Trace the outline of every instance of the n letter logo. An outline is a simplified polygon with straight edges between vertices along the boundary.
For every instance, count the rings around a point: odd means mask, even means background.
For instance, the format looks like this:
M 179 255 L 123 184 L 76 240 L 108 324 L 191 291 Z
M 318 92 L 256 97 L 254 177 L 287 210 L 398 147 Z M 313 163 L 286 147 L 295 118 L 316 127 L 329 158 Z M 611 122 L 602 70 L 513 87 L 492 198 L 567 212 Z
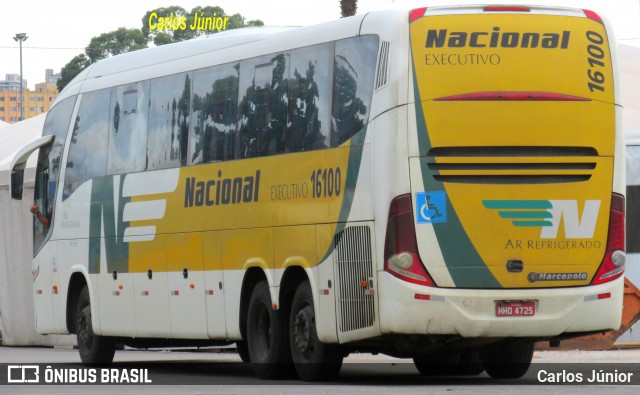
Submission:
M 552 214 L 550 220 L 551 226 L 542 227 L 540 239 L 551 239 L 557 237 L 562 217 L 564 220 L 564 230 L 566 239 L 588 239 L 593 238 L 594 233 L 601 201 L 599 200 L 586 200 L 581 219 L 578 213 L 578 205 L 576 200 L 549 200 L 553 208 L 546 210 Z

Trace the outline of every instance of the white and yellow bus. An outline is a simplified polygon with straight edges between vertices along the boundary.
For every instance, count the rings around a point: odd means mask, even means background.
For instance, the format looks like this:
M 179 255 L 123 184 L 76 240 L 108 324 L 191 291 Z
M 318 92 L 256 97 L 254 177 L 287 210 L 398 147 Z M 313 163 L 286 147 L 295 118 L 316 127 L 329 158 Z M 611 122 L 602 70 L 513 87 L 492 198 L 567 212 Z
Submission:
M 294 370 L 304 380 L 328 379 L 338 373 L 345 354 L 370 350 L 413 359 L 422 374 L 478 373 L 484 369 L 493 377 L 519 377 L 527 371 L 536 341 L 558 342 L 565 338 L 617 328 L 620 324 L 625 256 L 624 227 L 625 189 L 620 97 L 612 32 L 596 13 L 574 9 L 527 7 L 465 6 L 371 13 L 314 26 L 292 29 L 254 29 L 224 32 L 213 37 L 132 52 L 97 62 L 77 76 L 61 93 L 47 117 L 42 136 L 17 154 L 13 162 L 12 193 L 20 198 L 26 158 L 39 147 L 34 201 L 42 214 L 34 216 L 33 288 L 38 333 L 75 333 L 83 363 L 111 363 L 117 343 L 137 347 L 188 346 L 235 343 L 260 378 L 274 378 Z

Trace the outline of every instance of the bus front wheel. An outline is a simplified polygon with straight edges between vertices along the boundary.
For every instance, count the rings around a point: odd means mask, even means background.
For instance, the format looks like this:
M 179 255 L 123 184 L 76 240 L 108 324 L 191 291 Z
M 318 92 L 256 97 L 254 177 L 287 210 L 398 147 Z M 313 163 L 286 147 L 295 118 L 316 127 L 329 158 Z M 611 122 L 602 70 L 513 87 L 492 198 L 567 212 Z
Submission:
M 337 345 L 324 344 L 319 341 L 316 331 L 314 305 L 311 287 L 308 281 L 304 281 L 297 287 L 292 305 L 290 319 L 290 344 L 293 362 L 298 375 L 302 380 L 309 381 L 328 380 L 336 377 L 341 369 L 343 358 Z
M 255 286 L 250 298 L 247 321 L 247 344 L 252 368 L 257 377 L 264 379 L 274 379 L 289 376 L 291 371 L 291 358 L 288 335 L 288 321 L 283 311 L 273 309 L 268 284 L 264 280 Z
M 116 348 L 115 342 L 110 338 L 96 335 L 93 331 L 92 326 L 92 322 L 89 289 L 85 286 L 80 293 L 77 307 L 76 320 L 76 333 L 78 348 L 81 360 L 84 364 L 91 365 L 98 365 L 107 364 L 112 363 Z

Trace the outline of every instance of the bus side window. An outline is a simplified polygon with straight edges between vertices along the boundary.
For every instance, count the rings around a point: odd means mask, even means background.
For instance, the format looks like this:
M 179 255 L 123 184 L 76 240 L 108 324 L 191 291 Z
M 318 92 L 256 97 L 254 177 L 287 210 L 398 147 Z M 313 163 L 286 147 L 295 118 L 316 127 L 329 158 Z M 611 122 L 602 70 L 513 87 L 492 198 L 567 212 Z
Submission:
M 68 198 L 81 184 L 90 179 L 106 175 L 108 144 L 110 88 L 97 91 L 90 92 L 83 95 L 74 123 L 64 180 L 63 199 Z
M 146 164 L 147 133 L 149 102 L 149 80 L 137 83 L 111 88 L 111 94 L 109 124 L 110 131 L 109 140 L 108 174 L 118 174 L 145 170 Z
M 378 46 L 378 36 L 366 35 L 337 41 L 335 45 L 333 98 L 331 147 L 339 146 L 365 127 L 368 121 L 373 90 L 374 76 Z
M 51 218 L 51 213 L 50 208 L 54 200 L 48 196 L 49 170 L 47 158 L 49 155 L 50 147 L 43 147 L 40 149 L 39 160 L 37 165 L 34 189 L 34 201 L 40 213 L 41 213 L 49 219 Z M 49 227 L 45 227 L 43 223 L 39 221 L 37 215 L 34 215 L 33 224 L 33 246 L 34 256 L 38 249 L 44 242 L 49 229 Z M 43 163 L 39 162 L 41 158 L 45 161 Z
M 34 201 L 37 205 L 40 212 L 50 220 L 52 219 L 53 211 L 59 178 L 61 157 L 67 134 L 71 117 L 76 100 L 76 96 L 72 96 L 58 103 L 48 112 L 43 129 L 43 135 L 54 135 L 55 138 L 51 145 L 41 148 L 38 155 L 38 161 L 36 171 L 36 177 L 34 195 Z M 43 224 L 34 217 L 33 238 L 33 250 L 34 254 L 38 251 L 43 242 L 50 227 L 44 227 Z
M 284 52 L 250 59 L 241 62 L 238 113 L 238 137 L 236 158 L 245 158 L 270 155 L 284 152 L 285 136 L 285 127 L 287 120 L 287 82 L 289 73 L 288 58 Z
M 286 147 L 288 152 L 308 151 L 318 149 L 328 148 L 330 143 L 331 107 L 333 72 L 332 60 L 334 53 L 334 43 L 326 43 L 318 45 L 300 48 L 291 51 L 289 86 L 289 110 L 287 126 Z
M 187 158 L 191 93 L 191 72 L 167 76 L 151 80 L 149 89 L 150 93 L 149 126 L 147 140 L 147 169 L 151 170 L 183 166 L 187 164 Z
M 199 70 L 194 72 L 192 113 L 191 117 L 190 156 L 189 164 L 195 164 L 231 160 L 235 158 L 235 137 L 236 133 L 239 74 L 239 63 L 232 63 Z

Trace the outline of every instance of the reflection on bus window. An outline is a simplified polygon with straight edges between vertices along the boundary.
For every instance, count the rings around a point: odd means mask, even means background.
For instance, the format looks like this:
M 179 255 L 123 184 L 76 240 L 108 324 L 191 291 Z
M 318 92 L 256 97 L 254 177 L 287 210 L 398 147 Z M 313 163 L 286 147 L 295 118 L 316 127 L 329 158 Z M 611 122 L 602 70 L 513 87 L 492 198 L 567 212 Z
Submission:
M 301 48 L 291 51 L 289 87 L 289 116 L 287 125 L 287 151 L 294 152 L 328 148 L 330 143 L 331 107 L 333 68 L 332 62 L 334 47 L 333 42 L 319 45 Z
M 191 121 L 192 127 L 190 142 L 190 164 L 207 163 L 234 159 L 235 151 L 235 138 L 237 114 L 237 99 L 239 76 L 239 63 L 231 64 L 213 67 L 194 72 L 194 87 L 192 117 Z
M 287 94 L 287 79 L 288 73 L 287 58 L 284 53 L 252 58 L 241 63 L 239 97 L 239 143 L 238 158 L 245 158 L 270 155 L 284 152 L 285 130 L 288 103 Z
M 334 82 L 333 101 L 333 115 L 331 143 L 332 147 L 338 146 L 346 141 L 366 125 L 369 117 L 371 98 L 373 90 L 373 79 L 375 70 L 378 41 L 377 36 L 363 36 L 355 38 L 336 41 L 335 48 Z
M 186 165 L 187 157 L 191 87 L 191 80 L 190 73 L 182 73 L 152 80 L 150 84 L 150 100 L 148 141 L 147 154 L 147 169 L 159 169 Z
M 108 171 L 109 174 L 118 174 L 145 170 L 146 162 L 147 130 L 148 120 L 148 97 L 149 81 L 120 86 L 111 89 L 110 121 Z
M 83 95 L 78 112 L 75 118 L 69 151 L 63 192 L 63 198 L 70 196 L 81 184 L 92 178 L 101 176 L 106 174 L 107 163 L 109 119 L 109 106 L 104 104 L 110 102 L 110 89 L 104 89 Z

